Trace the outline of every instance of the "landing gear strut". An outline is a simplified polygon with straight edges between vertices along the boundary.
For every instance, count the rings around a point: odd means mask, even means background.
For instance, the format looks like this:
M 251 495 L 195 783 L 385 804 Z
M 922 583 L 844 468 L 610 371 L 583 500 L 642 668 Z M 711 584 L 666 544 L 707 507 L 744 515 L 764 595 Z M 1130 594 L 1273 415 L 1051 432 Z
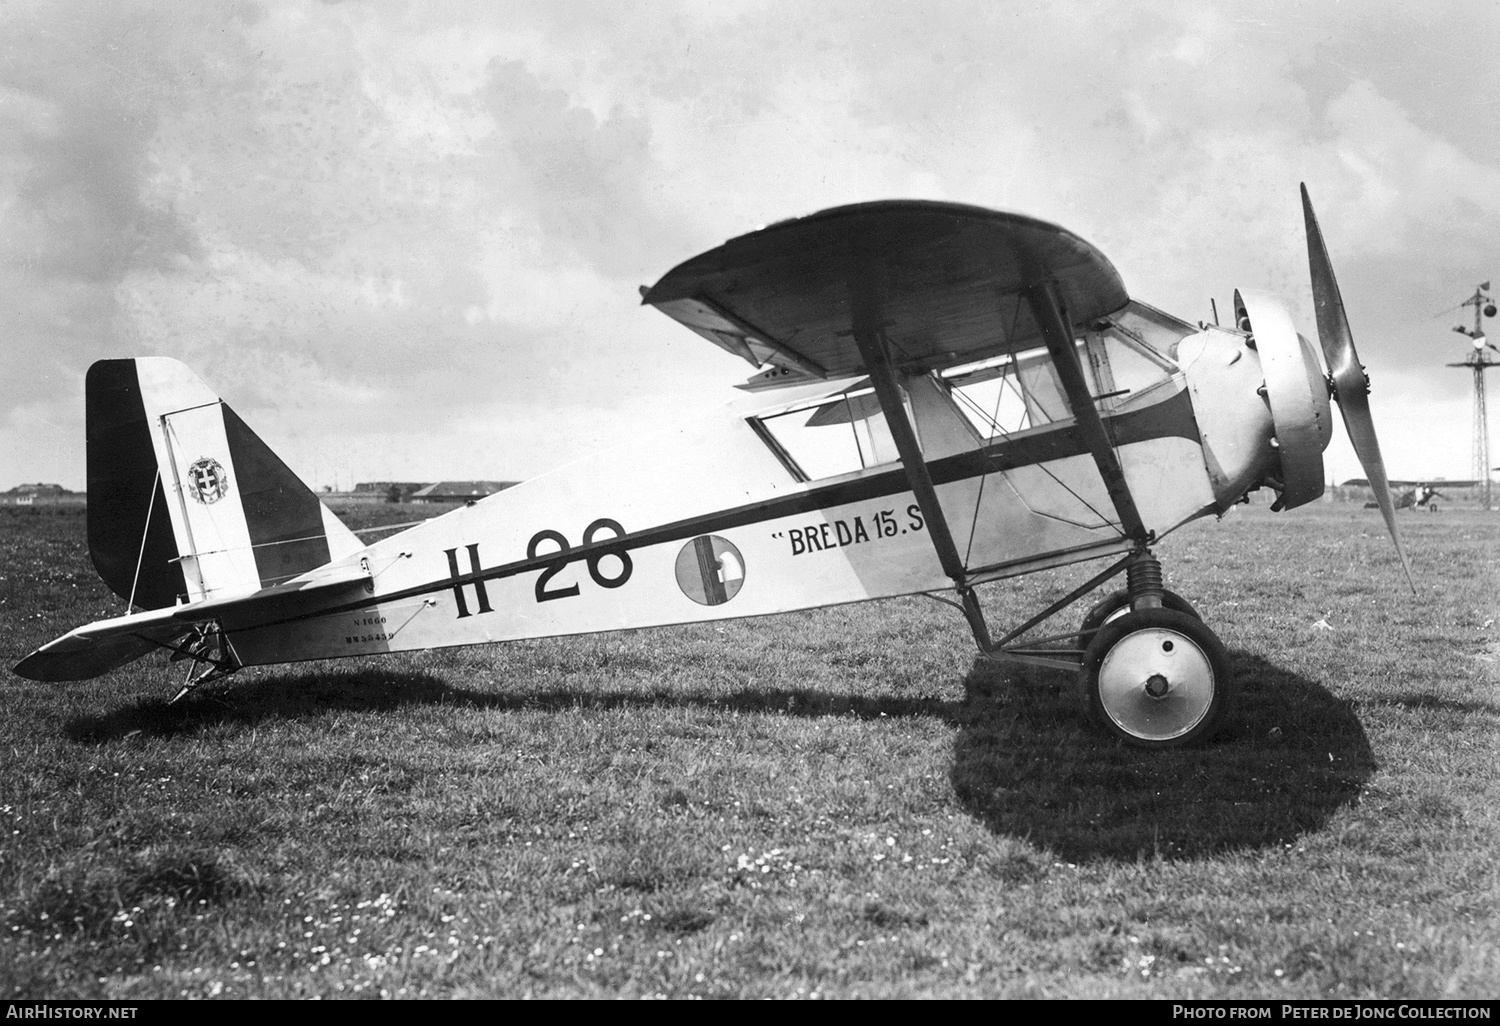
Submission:
M 987 656 L 1080 671 L 1090 718 L 1116 736 L 1140 747 L 1175 747 L 1207 738 L 1219 727 L 1229 702 L 1232 682 L 1227 651 L 1188 601 L 1164 588 L 1160 562 L 1144 545 L 993 644 L 972 591 L 965 595 L 964 609 L 982 652 Z M 1023 641 L 1019 637 L 1122 571 L 1127 575 L 1128 588 L 1112 592 L 1092 607 L 1077 632 Z
M 1209 736 L 1217 729 L 1226 708 L 1231 682 L 1227 653 L 1220 641 L 1185 600 L 1163 588 L 1160 564 L 1148 549 L 1136 554 L 1127 571 L 1129 589 L 1111 594 L 1084 619 L 1083 631 L 1095 631 L 1084 650 L 1082 670 L 1089 711 L 1094 720 L 1125 741 L 1144 747 L 1180 746 Z
M 167 704 L 175 704 L 202 685 L 227 677 L 242 666 L 229 640 L 215 624 L 206 623 L 195 627 L 193 633 L 179 645 L 175 646 L 171 662 L 191 660 L 185 680 Z

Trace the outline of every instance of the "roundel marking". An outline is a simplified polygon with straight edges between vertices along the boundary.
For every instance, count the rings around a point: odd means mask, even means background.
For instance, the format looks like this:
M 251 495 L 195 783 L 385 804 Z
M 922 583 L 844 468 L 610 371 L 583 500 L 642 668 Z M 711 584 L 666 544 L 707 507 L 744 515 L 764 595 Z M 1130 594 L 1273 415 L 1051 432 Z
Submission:
M 686 596 L 701 605 L 717 605 L 727 602 L 736 595 L 744 583 L 745 573 L 744 561 L 737 547 L 724 538 L 712 534 L 691 539 L 678 554 L 675 564 L 675 573 L 678 584 Z
M 210 457 L 202 457 L 190 465 L 187 472 L 188 491 L 196 501 L 203 504 L 211 504 L 219 500 L 229 491 L 229 475 L 218 461 Z

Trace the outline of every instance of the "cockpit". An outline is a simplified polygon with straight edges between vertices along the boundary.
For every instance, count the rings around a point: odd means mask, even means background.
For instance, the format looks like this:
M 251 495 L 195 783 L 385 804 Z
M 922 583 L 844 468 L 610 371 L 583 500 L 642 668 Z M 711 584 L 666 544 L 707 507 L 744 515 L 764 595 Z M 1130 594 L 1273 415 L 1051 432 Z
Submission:
M 1046 349 L 1038 347 L 905 380 L 908 410 L 929 458 L 998 441 L 1045 432 L 1073 422 L 1055 366 Z M 896 464 L 899 453 L 868 377 L 833 382 L 809 395 L 804 386 L 790 402 L 757 411 L 748 421 L 796 481 L 820 481 Z M 1161 400 L 1160 389 L 1181 390 L 1176 357 L 1177 343 L 1198 329 L 1142 303 L 1133 302 L 1118 315 L 1094 322 L 1078 339 L 1080 358 L 1102 415 L 1122 412 Z M 945 436 L 944 452 L 929 451 L 938 433 Z M 953 436 L 968 434 L 967 446 Z

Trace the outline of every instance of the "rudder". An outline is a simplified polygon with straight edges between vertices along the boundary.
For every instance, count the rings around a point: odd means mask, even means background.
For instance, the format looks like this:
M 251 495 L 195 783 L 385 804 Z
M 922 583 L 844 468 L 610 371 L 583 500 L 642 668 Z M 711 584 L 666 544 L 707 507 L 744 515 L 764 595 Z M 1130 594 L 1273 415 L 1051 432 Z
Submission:
M 278 584 L 362 548 L 357 539 L 215 393 L 182 363 L 165 357 L 99 361 L 90 368 L 86 384 L 90 554 L 103 579 L 117 593 L 142 609 L 250 592 Z

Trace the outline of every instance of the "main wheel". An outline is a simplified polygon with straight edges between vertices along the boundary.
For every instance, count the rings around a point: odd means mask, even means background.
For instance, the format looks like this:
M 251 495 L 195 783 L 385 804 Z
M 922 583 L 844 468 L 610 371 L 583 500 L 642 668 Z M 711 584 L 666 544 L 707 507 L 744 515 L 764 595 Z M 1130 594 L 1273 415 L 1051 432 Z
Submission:
M 1090 713 L 1117 737 L 1143 747 L 1172 747 L 1206 738 L 1218 727 L 1229 701 L 1231 682 L 1227 653 L 1218 638 L 1198 618 L 1179 611 L 1162 608 L 1128 612 L 1100 627 L 1084 654 L 1083 673 Z
M 1128 591 L 1122 589 L 1112 592 L 1091 608 L 1082 621 L 1080 632 L 1087 634 L 1124 615 L 1130 611 L 1130 600 Z M 1165 589 L 1162 593 L 1162 608 L 1183 613 L 1200 620 L 1202 619 L 1194 607 L 1185 599 L 1176 593 Z

